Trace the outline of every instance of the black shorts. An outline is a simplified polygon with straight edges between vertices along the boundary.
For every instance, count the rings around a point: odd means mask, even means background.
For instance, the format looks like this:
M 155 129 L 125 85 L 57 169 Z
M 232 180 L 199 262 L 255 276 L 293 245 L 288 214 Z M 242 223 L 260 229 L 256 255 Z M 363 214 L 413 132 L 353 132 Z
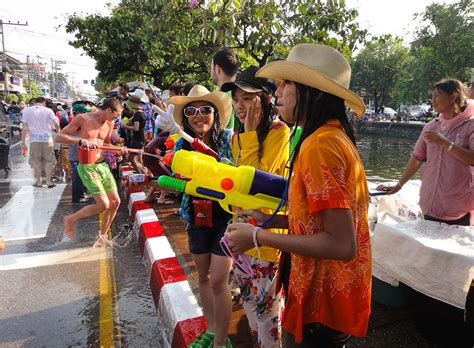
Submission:
M 227 220 L 226 222 L 214 223 L 214 228 L 200 227 L 196 227 L 188 222 L 187 227 L 189 247 L 190 252 L 194 254 L 203 254 L 210 253 L 222 256 L 226 256 L 222 249 L 220 245 L 220 240 L 223 236 L 227 227 Z
M 144 147 L 144 142 L 135 140 L 132 140 L 129 145 L 128 147 L 130 148 L 137 149 L 143 149 Z

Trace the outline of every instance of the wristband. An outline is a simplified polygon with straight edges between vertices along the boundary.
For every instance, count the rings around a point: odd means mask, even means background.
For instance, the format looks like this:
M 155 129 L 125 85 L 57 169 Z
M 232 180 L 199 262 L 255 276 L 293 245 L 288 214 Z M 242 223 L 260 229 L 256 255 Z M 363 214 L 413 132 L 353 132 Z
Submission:
M 257 239 L 257 235 L 258 231 L 262 230 L 262 228 L 258 226 L 254 228 L 253 233 L 253 241 L 255 248 L 257 251 L 257 257 L 260 258 L 260 251 L 259 249 L 260 245 L 258 243 Z
M 448 146 L 447 150 L 450 151 L 452 150 L 455 144 L 453 143 L 455 142 L 450 142 L 449 146 Z

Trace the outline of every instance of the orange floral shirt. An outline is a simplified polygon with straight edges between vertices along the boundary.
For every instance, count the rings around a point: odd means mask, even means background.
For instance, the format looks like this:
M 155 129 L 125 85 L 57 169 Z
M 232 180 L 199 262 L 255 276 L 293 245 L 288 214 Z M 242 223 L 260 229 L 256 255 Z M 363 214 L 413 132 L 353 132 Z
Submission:
M 368 202 L 369 198 L 365 172 L 357 150 L 343 130 L 339 121 L 331 120 L 317 130 L 303 142 L 291 177 L 289 193 L 289 233 L 294 235 L 313 234 L 323 231 L 324 227 L 318 213 L 326 209 L 337 208 L 352 209 L 357 242 L 357 253 L 354 259 L 347 261 L 327 259 L 318 259 L 292 254 L 288 296 L 282 321 L 283 328 L 294 335 L 297 342 L 301 342 L 303 325 L 311 323 L 320 323 L 333 329 L 360 337 L 366 334 L 370 311 L 371 289 L 371 250 L 367 218 Z

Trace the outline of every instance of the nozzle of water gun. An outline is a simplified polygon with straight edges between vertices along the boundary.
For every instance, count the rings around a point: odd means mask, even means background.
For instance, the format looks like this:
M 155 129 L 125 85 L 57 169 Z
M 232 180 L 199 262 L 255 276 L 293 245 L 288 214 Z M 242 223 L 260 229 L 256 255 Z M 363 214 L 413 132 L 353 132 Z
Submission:
M 163 158 L 163 162 L 169 167 L 171 167 L 171 165 L 173 161 L 174 156 L 174 152 L 169 152 L 168 154 L 167 152 Z
M 170 138 L 168 138 L 165 142 L 165 144 L 166 148 L 170 150 L 174 149 L 175 143 L 174 139 Z

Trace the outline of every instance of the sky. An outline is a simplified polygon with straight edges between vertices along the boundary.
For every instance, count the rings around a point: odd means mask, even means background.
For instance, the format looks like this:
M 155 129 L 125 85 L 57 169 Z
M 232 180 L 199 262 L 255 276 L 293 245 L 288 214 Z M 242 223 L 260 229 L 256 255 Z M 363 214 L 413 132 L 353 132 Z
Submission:
M 0 17 L 4 22 L 13 21 L 28 22 L 28 26 L 15 26 L 5 25 L 5 44 L 7 53 L 22 61 L 26 62 L 26 55 L 29 55 L 31 60 L 47 63 L 47 68 L 51 71 L 51 59 L 66 61 L 60 71 L 69 76 L 69 83 L 74 83 L 80 88 L 90 92 L 94 89 L 88 84 L 84 86 L 83 81 L 95 79 L 97 72 L 94 68 L 94 60 L 86 56 L 82 50 L 74 48 L 67 43 L 74 37 L 65 32 L 66 15 L 76 13 L 89 14 L 93 13 L 108 14 L 107 3 L 117 4 L 120 0 L 45 0 L 41 1 L 25 0 L 2 0 L 0 4 Z M 423 11 L 434 0 L 346 0 L 347 7 L 359 9 L 359 21 L 362 27 L 369 30 L 370 34 L 377 35 L 389 33 L 403 37 L 409 40 L 411 33 L 417 24 L 413 19 L 414 13 Z M 453 3 L 457 0 L 445 0 L 436 2 Z

